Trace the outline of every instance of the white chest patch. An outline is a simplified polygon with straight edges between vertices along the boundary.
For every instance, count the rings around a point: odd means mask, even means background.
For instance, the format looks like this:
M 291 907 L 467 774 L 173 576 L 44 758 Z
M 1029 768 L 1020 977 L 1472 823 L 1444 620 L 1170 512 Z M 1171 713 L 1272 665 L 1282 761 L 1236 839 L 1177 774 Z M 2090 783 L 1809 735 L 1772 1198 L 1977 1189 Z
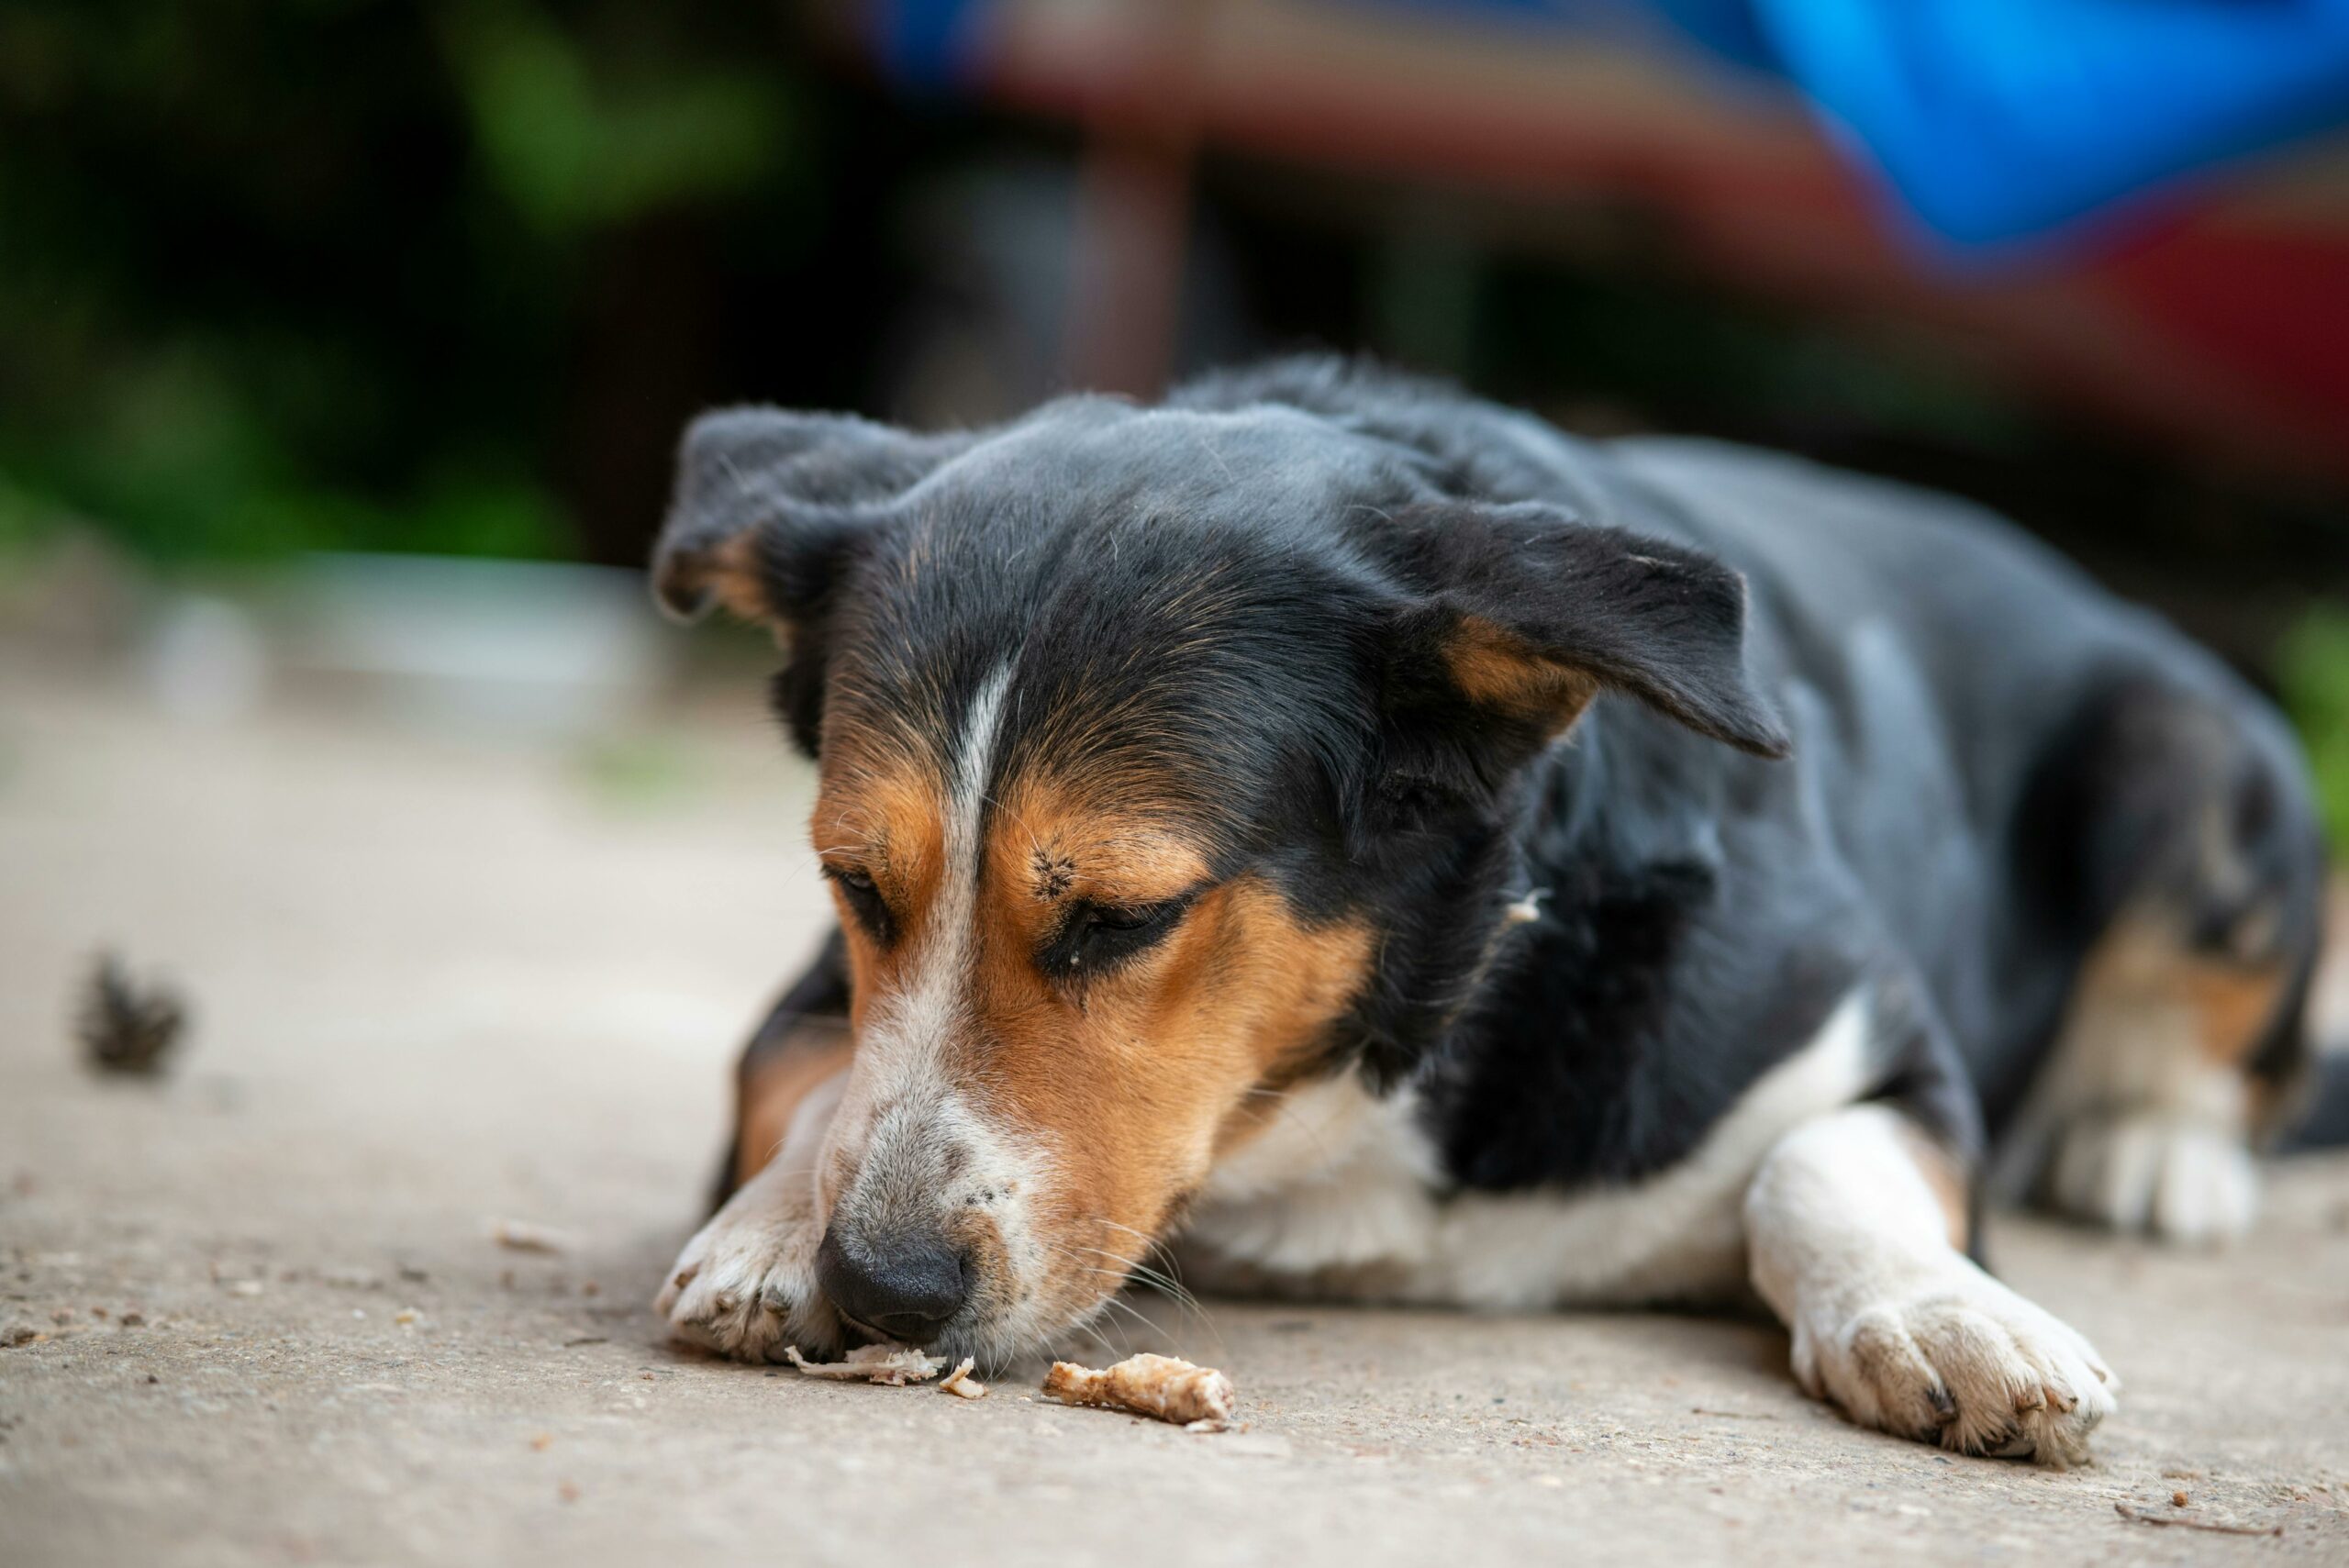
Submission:
M 1441 1195 L 1442 1163 L 1419 1122 L 1417 1098 L 1408 1089 L 1376 1099 L 1352 1074 L 1292 1093 L 1274 1126 L 1217 1164 L 1185 1232 L 1186 1262 L 1199 1283 L 1266 1283 L 1340 1297 L 1514 1309 L 1719 1297 L 1741 1287 L 1745 1272 L 1742 1207 L 1746 1187 L 1770 1149 L 1796 1125 L 1849 1104 L 1866 1085 L 1869 1010 L 1865 994 L 1848 995 L 1808 1043 L 1761 1078 L 1680 1163 L 1636 1183 L 1564 1191 Z

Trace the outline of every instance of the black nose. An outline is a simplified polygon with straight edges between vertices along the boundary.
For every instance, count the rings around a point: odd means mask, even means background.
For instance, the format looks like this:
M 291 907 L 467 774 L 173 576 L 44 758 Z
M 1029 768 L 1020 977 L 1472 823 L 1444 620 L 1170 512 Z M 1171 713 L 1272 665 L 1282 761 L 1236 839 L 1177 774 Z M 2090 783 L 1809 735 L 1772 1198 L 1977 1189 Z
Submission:
M 910 1344 L 925 1344 L 962 1307 L 971 1293 L 966 1256 L 939 1237 L 889 1238 L 869 1246 L 860 1238 L 845 1238 L 836 1226 L 827 1229 L 816 1261 L 820 1289 L 843 1314 L 867 1329 Z

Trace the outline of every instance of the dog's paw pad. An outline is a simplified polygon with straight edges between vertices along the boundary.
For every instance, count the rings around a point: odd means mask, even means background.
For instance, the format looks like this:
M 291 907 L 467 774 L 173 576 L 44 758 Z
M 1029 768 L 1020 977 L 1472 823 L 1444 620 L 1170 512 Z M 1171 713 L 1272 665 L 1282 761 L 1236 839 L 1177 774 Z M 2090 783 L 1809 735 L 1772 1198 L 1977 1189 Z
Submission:
M 2114 1407 L 2112 1374 L 2085 1338 L 1998 1283 L 1976 1273 L 1945 1285 L 1872 1304 L 1797 1349 L 1797 1365 L 1809 1364 L 1827 1395 L 1860 1423 L 1969 1453 L 2033 1458 L 2059 1468 L 2086 1459 L 2088 1435 Z
M 2083 1119 L 2065 1131 L 2051 1171 L 2050 1193 L 2056 1205 L 2068 1214 L 2125 1231 L 2149 1231 L 2173 1242 L 2207 1245 L 2234 1238 L 2250 1229 L 2257 1209 L 2258 1178 L 2255 1163 L 2239 1138 L 2206 1121 L 2169 1113 L 2145 1111 Z
M 838 1331 L 813 1283 L 811 1265 L 814 1244 L 796 1226 L 722 1211 L 684 1250 L 655 1305 L 674 1338 L 734 1359 L 758 1362 L 782 1359 L 786 1343 L 818 1350 L 828 1346 Z

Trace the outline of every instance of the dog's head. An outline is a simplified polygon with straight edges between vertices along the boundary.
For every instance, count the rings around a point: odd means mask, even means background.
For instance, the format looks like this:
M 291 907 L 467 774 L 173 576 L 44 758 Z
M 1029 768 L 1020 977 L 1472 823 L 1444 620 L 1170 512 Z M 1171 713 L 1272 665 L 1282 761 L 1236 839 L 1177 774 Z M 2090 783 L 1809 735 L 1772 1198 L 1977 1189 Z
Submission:
M 713 601 L 774 628 L 789 656 L 774 692 L 785 719 L 820 768 L 812 840 L 847 931 L 855 1057 L 817 1173 L 826 1293 L 852 1321 L 892 1335 L 994 1356 L 1018 1351 L 1097 1311 L 1226 1150 L 1252 1135 L 1300 1080 L 1361 1062 L 1392 1070 L 1426 1045 L 1498 921 L 1514 774 L 1604 691 L 1620 691 L 1728 743 L 1767 753 L 1783 745 L 1743 677 L 1740 580 L 1706 557 L 1532 506 L 1460 503 L 1421 455 L 1287 407 L 1211 414 L 1073 399 L 985 435 L 919 436 L 857 420 L 751 409 L 705 417 L 685 438 L 678 497 L 654 562 L 660 596 L 682 615 Z

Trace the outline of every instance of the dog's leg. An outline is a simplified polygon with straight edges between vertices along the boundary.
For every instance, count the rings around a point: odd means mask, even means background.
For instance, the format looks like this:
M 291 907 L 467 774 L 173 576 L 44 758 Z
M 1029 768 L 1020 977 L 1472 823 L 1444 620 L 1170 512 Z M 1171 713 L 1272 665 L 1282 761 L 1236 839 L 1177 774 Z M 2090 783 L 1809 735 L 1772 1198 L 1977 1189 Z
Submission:
M 2185 1242 L 2220 1241 L 2250 1227 L 2257 1206 L 2253 1147 L 2288 1113 L 2309 1057 L 2302 1011 L 2321 936 L 2322 849 L 2294 749 L 2246 700 L 2240 707 L 2165 684 L 2140 682 L 2099 696 L 2069 729 L 2066 748 L 2051 757 L 2025 810 L 2021 875 L 2057 928 L 2077 931 L 2082 961 L 2052 1047 L 2007 1139 L 1999 1186 L 2016 1196 L 2032 1188 L 2073 1217 Z
M 1808 1393 L 1829 1398 L 1862 1424 L 1968 1453 L 2033 1457 L 2058 1466 L 2084 1459 L 2089 1432 L 2114 1407 L 2115 1381 L 2096 1351 L 2078 1333 L 1993 1278 L 1965 1255 L 1967 1186 L 1958 1164 L 1901 1112 L 1887 1105 L 1864 1105 L 1809 1122 L 1776 1145 L 1748 1190 L 1745 1211 L 1753 1284 L 1792 1332 L 1794 1373 Z
M 763 1169 L 780 1150 L 800 1100 L 812 1086 L 841 1069 L 851 1048 L 847 962 L 842 935 L 835 929 L 808 965 L 778 1001 L 745 1049 L 737 1069 L 735 1129 L 723 1160 L 711 1206 L 715 1210 Z
M 780 1147 L 751 1173 L 682 1251 L 655 1305 L 676 1337 L 746 1362 L 778 1360 L 788 1344 L 812 1351 L 829 1351 L 840 1341 L 840 1324 L 815 1284 L 815 1260 L 826 1223 L 817 1199 L 817 1165 L 847 1075 L 844 1040 L 829 1075 L 775 1080 L 764 1096 L 744 1103 L 744 1126 L 781 1128 Z
M 2043 1190 L 2057 1207 L 2077 1218 L 2189 1243 L 2222 1240 L 2246 1230 L 2256 1214 L 2258 1181 L 2250 1144 L 2286 1064 L 2274 1046 L 2256 1060 L 2279 1027 L 2297 1043 L 2296 970 L 2282 958 L 2246 959 L 2203 950 L 2176 931 L 2177 921 L 2132 914 L 2107 934 L 2086 965 L 2068 1022 L 2024 1117 L 2018 1145 L 2045 1149 Z

